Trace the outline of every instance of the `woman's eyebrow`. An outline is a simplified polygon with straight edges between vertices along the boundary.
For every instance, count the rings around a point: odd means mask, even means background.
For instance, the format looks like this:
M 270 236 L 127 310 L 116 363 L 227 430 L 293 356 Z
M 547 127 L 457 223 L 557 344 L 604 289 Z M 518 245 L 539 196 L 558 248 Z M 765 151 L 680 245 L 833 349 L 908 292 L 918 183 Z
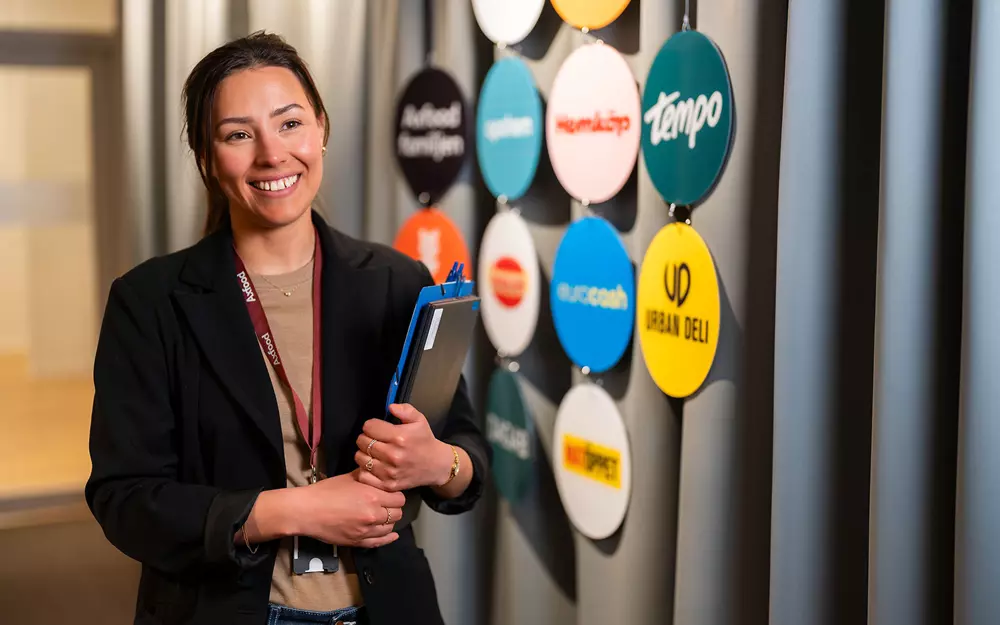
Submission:
M 216 125 L 216 128 L 226 124 L 250 124 L 253 118 L 247 117 L 228 117 L 219 121 Z M 277 117 L 293 109 L 303 109 L 303 107 L 297 103 L 290 103 L 272 111 L 270 115 L 272 118 Z

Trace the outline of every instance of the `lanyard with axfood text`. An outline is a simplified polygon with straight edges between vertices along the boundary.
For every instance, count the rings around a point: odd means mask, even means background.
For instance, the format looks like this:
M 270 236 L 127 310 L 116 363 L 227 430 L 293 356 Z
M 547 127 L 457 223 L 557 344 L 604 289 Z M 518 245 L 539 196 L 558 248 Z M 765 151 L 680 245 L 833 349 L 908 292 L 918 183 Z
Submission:
M 322 253 L 317 231 L 316 236 L 313 275 L 313 348 L 312 371 L 312 413 L 315 417 L 311 420 L 303 403 L 291 384 L 256 290 L 239 255 L 234 251 L 238 282 L 250 315 L 259 344 L 268 357 L 281 381 L 291 392 L 293 399 L 295 416 L 298 428 L 310 451 L 311 482 L 315 483 L 318 478 L 318 470 L 317 461 L 322 428 L 321 357 L 321 287 Z

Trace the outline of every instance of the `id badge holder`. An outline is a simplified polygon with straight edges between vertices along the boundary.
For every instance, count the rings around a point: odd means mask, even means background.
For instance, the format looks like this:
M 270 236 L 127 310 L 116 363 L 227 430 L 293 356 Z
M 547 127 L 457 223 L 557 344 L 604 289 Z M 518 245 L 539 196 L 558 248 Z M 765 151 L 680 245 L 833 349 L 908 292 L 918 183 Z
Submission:
M 293 539 L 292 562 L 293 574 L 299 575 L 313 573 L 335 573 L 339 568 L 339 560 L 336 546 L 328 544 L 306 536 L 297 536 Z

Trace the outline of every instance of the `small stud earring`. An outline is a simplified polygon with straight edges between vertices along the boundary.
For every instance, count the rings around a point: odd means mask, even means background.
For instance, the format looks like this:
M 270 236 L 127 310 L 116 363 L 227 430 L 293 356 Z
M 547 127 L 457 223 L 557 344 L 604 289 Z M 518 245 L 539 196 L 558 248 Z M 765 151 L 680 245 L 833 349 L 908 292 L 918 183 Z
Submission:
M 321 148 L 322 156 L 324 156 L 325 157 L 327 149 L 325 145 Z

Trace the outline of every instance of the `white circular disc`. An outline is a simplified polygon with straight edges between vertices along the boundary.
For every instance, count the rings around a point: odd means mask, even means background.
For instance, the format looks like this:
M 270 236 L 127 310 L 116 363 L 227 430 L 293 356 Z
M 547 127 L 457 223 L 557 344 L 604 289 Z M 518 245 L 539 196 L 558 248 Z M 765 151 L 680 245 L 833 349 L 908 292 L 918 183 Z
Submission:
M 536 329 L 540 302 L 540 271 L 533 239 L 525 221 L 514 213 L 507 211 L 495 215 L 487 226 L 480 245 L 478 279 L 484 328 L 495 348 L 505 356 L 517 356 L 528 347 Z
M 475 17 L 482 31 L 489 39 L 498 44 L 512 44 L 520 42 L 532 31 L 538 20 L 545 4 L 546 0 L 472 0 L 472 5 Z
M 552 459 L 558 491 L 571 523 L 586 537 L 597 540 L 609 537 L 617 531 L 625 517 L 631 494 L 631 461 L 628 435 L 614 400 L 601 388 L 593 384 L 585 383 L 574 387 L 564 398 L 557 413 L 553 438 Z

